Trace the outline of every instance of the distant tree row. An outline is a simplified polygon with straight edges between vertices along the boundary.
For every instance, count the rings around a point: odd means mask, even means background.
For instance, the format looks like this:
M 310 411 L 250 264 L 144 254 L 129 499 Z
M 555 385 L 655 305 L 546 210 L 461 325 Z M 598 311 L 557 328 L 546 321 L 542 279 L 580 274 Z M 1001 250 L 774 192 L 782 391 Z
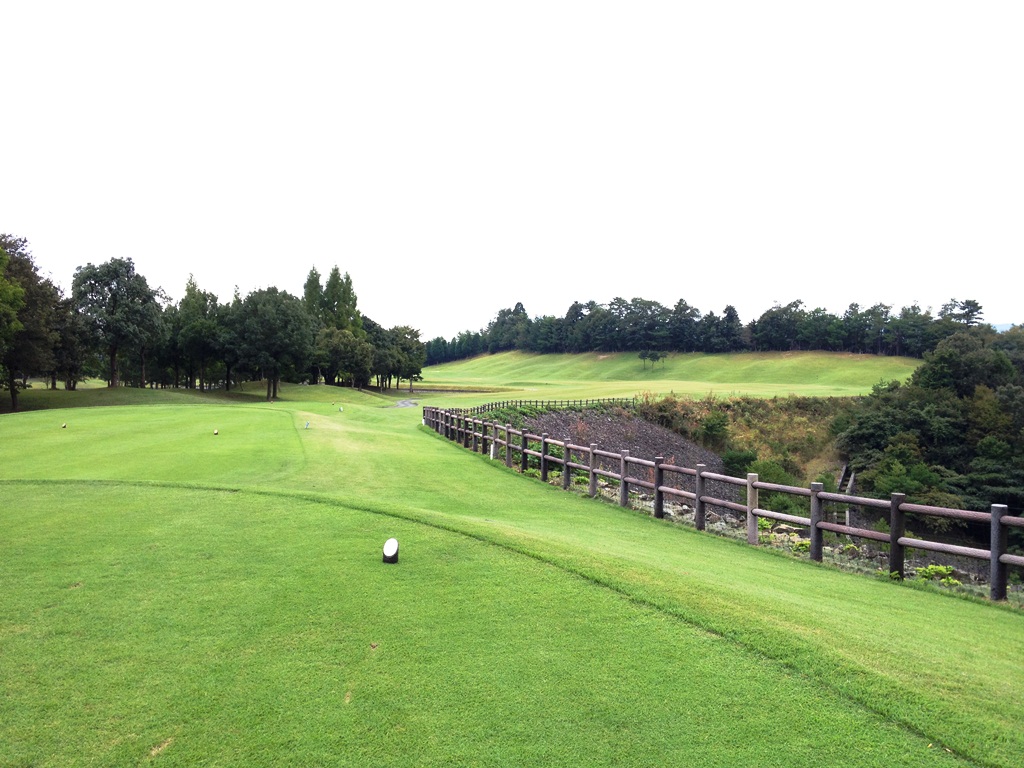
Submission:
M 104 377 L 110 386 L 209 388 L 230 388 L 239 381 L 266 380 L 268 398 L 276 397 L 280 381 L 305 381 L 362 387 L 388 388 L 419 377 L 426 356 L 418 331 L 406 325 L 385 329 L 359 313 L 351 278 L 334 267 L 323 286 L 315 268 L 308 274 L 302 299 L 273 287 L 252 292 L 243 299 L 237 291 L 230 302 L 224 303 L 189 279 L 182 299 L 175 304 L 137 272 L 131 259 L 114 259 L 99 265 L 88 264 L 75 270 L 69 297 L 39 273 L 25 239 L 0 234 L 0 388 L 9 391 L 13 410 L 17 410 L 19 393 L 31 377 L 44 377 L 54 389 L 59 381 L 69 390 L 88 377 Z
M 705 352 L 818 350 L 919 357 L 934 349 L 941 340 L 964 328 L 982 325 L 982 307 L 977 301 L 952 299 L 934 316 L 914 303 L 895 313 L 891 307 L 879 304 L 863 309 L 855 302 L 840 316 L 820 308 L 807 310 L 799 299 L 783 306 L 777 304 L 744 326 L 734 306 L 726 306 L 720 315 L 713 312 L 704 313 L 681 298 L 671 309 L 655 301 L 637 298 L 628 301 L 617 297 L 607 304 L 574 302 L 563 317 L 549 316 L 530 318 L 522 303 L 500 311 L 487 327 L 479 332 L 465 331 L 449 341 L 438 337 L 427 342 L 427 366 L 488 353 L 515 350 L 542 353 L 615 352 Z

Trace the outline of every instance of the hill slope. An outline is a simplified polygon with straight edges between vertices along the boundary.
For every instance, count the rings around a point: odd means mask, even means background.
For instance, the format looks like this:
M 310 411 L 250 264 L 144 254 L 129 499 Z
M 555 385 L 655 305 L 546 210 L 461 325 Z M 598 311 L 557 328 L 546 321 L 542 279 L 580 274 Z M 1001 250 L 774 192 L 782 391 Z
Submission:
M 847 396 L 865 394 L 880 381 L 905 380 L 921 362 L 915 359 L 814 352 L 776 353 L 742 353 L 718 355 L 678 354 L 654 365 L 642 361 L 633 353 L 562 355 L 532 355 L 520 352 L 507 352 L 426 368 L 423 373 L 422 389 L 447 386 L 494 388 L 523 391 L 537 396 L 568 397 L 580 390 L 583 381 L 589 396 L 631 396 L 639 392 L 688 394 L 702 396 L 710 392 L 721 395 L 737 393 L 766 396 L 796 394 L 815 396 Z

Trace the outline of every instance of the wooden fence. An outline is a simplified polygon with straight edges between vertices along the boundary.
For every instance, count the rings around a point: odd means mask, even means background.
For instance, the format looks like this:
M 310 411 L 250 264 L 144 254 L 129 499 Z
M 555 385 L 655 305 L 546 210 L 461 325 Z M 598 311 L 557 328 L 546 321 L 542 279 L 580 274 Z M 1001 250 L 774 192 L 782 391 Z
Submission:
M 1007 552 L 1009 527 L 1024 528 L 1024 517 L 1009 516 L 1006 505 L 993 504 L 989 513 L 906 503 L 903 493 L 894 493 L 889 500 L 826 492 L 820 482 L 805 488 L 762 482 L 752 473 L 743 478 L 708 472 L 702 463 L 690 468 L 666 464 L 662 456 L 649 460 L 630 456 L 628 450 L 610 451 L 600 449 L 598 444 L 578 445 L 488 421 L 462 411 L 424 407 L 423 423 L 434 431 L 472 451 L 490 455 L 491 459 L 503 458 L 506 466 L 525 472 L 532 466 L 539 469 L 540 479 L 547 483 L 552 467 L 561 472 L 561 488 L 568 490 L 577 476 L 588 478 L 588 496 L 597 497 L 599 477 L 618 483 L 618 504 L 628 507 L 631 489 L 644 489 L 653 495 L 653 517 L 664 518 L 666 499 L 680 499 L 692 504 L 696 529 L 705 530 L 708 507 L 724 509 L 745 517 L 748 544 L 759 544 L 758 518 L 764 518 L 809 528 L 809 558 L 820 562 L 823 557 L 825 531 L 889 545 L 888 572 L 905 577 L 905 551 L 910 548 L 990 561 L 990 598 L 997 601 L 1007 599 L 1008 565 L 1024 567 L 1024 557 Z M 907 537 L 907 515 L 940 517 L 986 525 L 991 529 L 989 550 Z M 825 520 L 824 503 L 833 502 L 875 509 L 888 515 L 889 532 L 859 528 Z M 759 491 L 782 493 L 807 499 L 808 517 L 773 511 L 759 507 Z M 709 485 L 737 487 L 737 498 L 745 497 L 745 503 L 708 495 Z
M 541 401 L 537 400 L 511 400 L 494 402 L 468 408 L 450 408 L 448 412 L 466 415 L 473 415 L 508 408 L 521 408 L 538 407 L 548 410 L 587 407 L 598 405 L 617 405 L 623 407 L 633 407 L 636 403 L 636 397 L 631 398 L 613 398 Z

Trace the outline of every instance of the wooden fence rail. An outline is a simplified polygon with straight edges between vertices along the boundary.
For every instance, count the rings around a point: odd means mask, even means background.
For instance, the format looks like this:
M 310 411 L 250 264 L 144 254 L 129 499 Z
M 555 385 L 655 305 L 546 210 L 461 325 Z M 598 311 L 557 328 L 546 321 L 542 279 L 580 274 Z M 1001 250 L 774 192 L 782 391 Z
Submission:
M 580 445 L 553 439 L 546 433 L 536 434 L 477 418 L 467 410 L 424 407 L 422 423 L 452 441 L 496 460 L 503 457 L 505 465 L 525 473 L 532 465 L 538 469 L 542 482 L 548 482 L 552 467 L 561 472 L 561 487 L 569 490 L 576 472 L 587 477 L 589 497 L 597 497 L 599 477 L 618 483 L 618 504 L 630 507 L 630 492 L 641 488 L 653 494 L 653 516 L 664 518 L 666 498 L 684 500 L 693 504 L 695 528 L 705 531 L 708 507 L 724 509 L 745 517 L 747 540 L 752 546 L 759 543 L 758 518 L 765 518 L 809 529 L 809 558 L 820 562 L 823 557 L 825 531 L 889 545 L 888 572 L 905 577 L 905 549 L 910 548 L 990 561 L 990 599 L 1006 600 L 1009 565 L 1024 567 L 1024 556 L 1008 553 L 1008 528 L 1024 528 L 1024 517 L 1010 516 L 1006 505 L 993 504 L 989 513 L 907 503 L 904 494 L 894 492 L 890 499 L 877 499 L 824 491 L 821 482 L 806 488 L 763 482 L 753 473 L 741 478 L 709 472 L 702 463 L 690 468 L 666 464 L 662 456 L 649 460 L 631 456 L 627 450 L 613 451 L 601 449 L 598 444 Z M 990 535 L 989 549 L 962 546 L 905 536 L 907 515 L 941 517 L 989 525 Z M 889 533 L 826 521 L 823 508 L 826 501 L 875 509 L 888 515 Z M 758 505 L 760 490 L 805 498 L 808 504 L 808 517 L 772 511 Z M 744 490 L 745 503 L 708 495 L 708 482 Z M 508 401 L 500 407 L 508 407 L 513 402 L 542 406 L 542 401 Z M 683 478 L 694 487 L 692 491 L 679 487 Z M 584 404 L 609 401 L 558 401 Z
M 446 409 L 450 412 L 468 415 L 472 415 L 510 408 L 517 408 L 540 407 L 546 409 L 558 409 L 588 407 L 599 405 L 618 405 L 624 407 L 633 407 L 636 403 L 636 397 L 631 398 L 608 398 L 542 401 L 538 400 L 510 400 L 494 402 L 467 408 L 454 408 Z

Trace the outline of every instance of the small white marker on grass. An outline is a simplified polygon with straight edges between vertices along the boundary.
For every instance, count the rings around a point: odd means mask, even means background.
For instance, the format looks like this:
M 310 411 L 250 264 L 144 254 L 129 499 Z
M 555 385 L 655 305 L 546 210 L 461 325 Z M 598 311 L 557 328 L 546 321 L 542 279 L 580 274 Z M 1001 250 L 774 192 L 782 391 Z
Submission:
M 383 562 L 392 564 L 398 562 L 399 546 L 398 542 L 396 538 L 389 538 L 385 543 L 383 549 Z

